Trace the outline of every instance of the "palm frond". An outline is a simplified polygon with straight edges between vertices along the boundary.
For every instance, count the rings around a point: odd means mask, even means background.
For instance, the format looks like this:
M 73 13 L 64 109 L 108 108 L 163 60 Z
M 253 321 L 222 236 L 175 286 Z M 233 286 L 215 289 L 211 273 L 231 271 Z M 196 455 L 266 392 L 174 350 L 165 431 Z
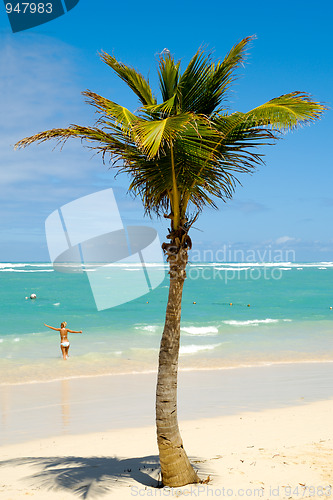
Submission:
M 156 118 L 160 117 L 162 119 L 172 114 L 176 114 L 177 113 L 172 113 L 175 107 L 177 95 L 177 93 L 175 93 L 171 98 L 165 101 L 160 104 L 145 106 L 142 109 L 142 111 L 146 116 Z
M 189 113 L 186 113 L 172 116 L 159 120 L 145 121 L 143 120 L 134 126 L 134 132 L 138 141 L 138 145 L 145 153 L 148 159 L 152 158 L 160 154 L 164 145 L 169 147 L 173 144 L 174 140 L 190 121 L 194 121 L 193 115 Z
M 115 124 L 119 125 L 121 129 L 125 134 L 130 135 L 132 130 L 134 126 L 140 119 L 126 108 L 115 103 L 91 91 L 88 90 L 81 93 L 89 98 L 85 101 L 98 109 L 98 111 L 104 115 L 106 115 L 113 120 Z
M 121 158 L 127 161 L 139 156 L 137 149 L 137 147 L 129 142 L 120 134 L 110 134 L 104 130 L 94 127 L 85 127 L 76 125 L 72 125 L 67 128 L 48 130 L 23 139 L 19 141 L 15 144 L 15 149 L 25 148 L 25 147 L 34 143 L 42 143 L 54 139 L 58 140 L 57 144 L 63 144 L 70 138 L 79 138 L 86 143 L 87 147 L 103 154 L 103 157 L 107 152 L 111 158 Z M 122 136 L 124 140 L 120 140 Z
M 152 91 L 148 81 L 137 71 L 133 68 L 122 63 L 116 60 L 116 58 L 110 55 L 103 51 L 100 55 L 102 60 L 115 71 L 118 75 L 132 90 L 138 97 L 143 105 L 151 105 L 156 104 L 156 100 L 152 93 Z
M 175 63 L 174 59 L 168 51 L 167 53 L 161 56 L 160 59 L 158 71 L 159 76 L 160 88 L 163 101 L 167 101 L 174 96 L 178 83 L 180 62 Z
M 201 114 L 210 115 L 220 104 L 222 100 L 226 98 L 226 93 L 234 79 L 234 70 L 244 61 L 246 54 L 246 49 L 249 43 L 254 37 L 246 37 L 234 46 L 223 60 L 216 63 L 212 62 L 210 55 L 206 56 L 203 51 L 198 51 L 193 58 L 179 81 L 182 97 L 182 110 L 187 111 L 191 110 Z
M 258 125 L 270 125 L 273 129 L 284 130 L 291 129 L 299 125 L 308 123 L 317 120 L 327 108 L 322 104 L 311 99 L 310 95 L 304 92 L 292 92 L 273 99 L 264 104 L 253 109 L 245 114 L 249 119 L 254 121 Z
M 210 70 L 210 61 L 209 56 L 206 56 L 203 50 L 198 50 L 191 60 L 186 69 L 179 80 L 178 88 L 180 89 L 181 97 L 181 108 L 183 112 L 191 111 L 198 112 L 197 101 L 201 99 L 202 88 L 203 90 L 207 81 Z

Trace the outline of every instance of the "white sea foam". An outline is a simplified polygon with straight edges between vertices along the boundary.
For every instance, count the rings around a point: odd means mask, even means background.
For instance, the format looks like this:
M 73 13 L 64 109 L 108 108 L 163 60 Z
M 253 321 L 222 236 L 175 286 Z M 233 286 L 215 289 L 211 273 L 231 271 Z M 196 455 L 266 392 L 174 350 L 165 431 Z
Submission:
M 54 265 L 50 263 L 0 263 L 0 268 L 11 267 L 51 267 Z
M 208 350 L 212 350 L 221 345 L 222 344 L 210 344 L 206 345 L 193 345 L 181 346 L 180 349 L 180 355 L 189 354 L 194 354 L 201 351 Z
M 217 265 L 220 265 L 225 264 L 221 262 L 217 263 L 203 263 L 205 262 L 197 263 L 189 262 L 189 267 L 196 267 L 200 266 L 201 268 L 206 267 L 213 267 Z
M 140 326 L 135 326 L 135 329 L 140 330 L 151 332 L 155 332 L 158 328 L 158 326 L 156 325 L 138 325 Z
M 288 261 L 289 262 L 260 262 L 256 263 L 256 266 L 271 267 L 288 267 L 292 266 L 292 262 Z
M 217 328 L 213 326 L 201 327 L 196 327 L 192 326 L 190 327 L 182 327 L 181 330 L 182 331 L 190 335 L 203 335 L 201 336 L 215 334 L 219 333 Z
M 225 324 L 235 326 L 256 326 L 260 324 L 265 324 L 278 323 L 279 320 L 277 319 L 265 318 L 267 319 L 259 320 L 260 319 L 252 320 L 241 321 L 233 320 L 227 320 L 223 322 Z
M 237 270 L 241 267 L 247 268 L 250 267 L 258 265 L 255 263 L 242 262 L 238 263 L 232 262 L 226 262 L 220 261 L 222 262 L 202 263 L 189 263 L 190 268 L 191 267 L 201 268 L 208 267 L 225 267 L 228 269 L 233 268 L 237 268 Z
M 244 261 L 246 262 L 230 262 L 221 261 L 217 262 L 198 262 L 196 263 L 190 262 L 188 266 L 197 268 L 210 267 L 216 267 L 225 268 L 225 270 L 244 270 L 253 267 L 276 267 L 285 268 L 289 267 L 298 269 L 305 268 L 333 268 L 333 262 L 329 261 L 315 262 L 306 263 L 286 261 L 287 262 L 266 262 L 262 261 L 252 262 Z M 0 263 L 0 270 L 29 267 L 35 267 L 44 268 L 53 267 L 53 263 Z M 138 268 L 142 267 L 142 262 L 124 263 L 115 262 L 117 263 L 99 263 L 102 265 L 110 267 L 115 267 L 121 269 L 126 268 L 126 270 Z M 145 267 L 164 269 L 168 268 L 168 263 L 145 263 Z M 92 265 L 92 267 L 96 266 L 96 263 L 87 263 L 86 266 Z M 72 264 L 68 263 L 68 267 Z M 75 267 L 78 264 L 74 264 Z
M 9 272 L 26 273 L 30 273 L 47 272 L 54 272 L 54 270 L 52 269 L 44 269 L 32 270 L 28 270 L 9 268 L 2 268 L 1 270 L 0 268 L 0 272 Z
M 201 263 L 190 263 L 189 265 L 192 267 L 216 267 L 214 268 L 222 267 L 228 270 L 237 269 L 241 268 L 242 270 L 253 267 L 266 267 L 295 268 L 299 269 L 306 268 L 318 268 L 320 267 L 333 268 L 333 262 L 317 262 L 307 263 L 286 261 L 286 262 L 279 261 L 275 262 L 266 262 L 262 261 L 252 262 L 229 262 L 219 261 L 221 262 Z
M 264 264 L 268 266 L 276 265 L 282 267 L 287 267 L 300 269 L 307 268 L 319 268 L 323 266 L 324 266 L 328 268 L 332 268 L 333 266 L 333 262 L 320 262 L 314 263 L 316 262 L 310 263 L 304 263 L 288 262 L 282 263 L 270 263 Z
M 59 306 L 61 304 L 59 302 L 57 303 L 52 304 L 55 306 Z
M 148 267 L 148 268 L 152 267 L 150 266 L 143 265 L 139 267 L 127 268 L 121 268 L 122 270 L 132 272 L 142 272 L 142 269 Z M 160 271 L 164 271 L 167 269 L 164 267 L 157 267 L 153 266 L 151 271 L 149 272 Z
M 141 262 L 133 263 L 122 263 L 116 262 L 118 263 L 104 263 L 104 265 L 108 267 L 125 268 L 139 268 L 143 267 Z M 168 264 L 160 263 L 146 263 L 145 261 L 145 267 L 154 268 L 162 268 L 164 269 L 168 267 Z M 103 263 L 100 264 L 103 265 Z
M 53 263 L 0 263 L 0 271 L 12 271 L 13 269 L 17 269 L 17 272 L 30 272 L 47 271 L 45 270 L 53 271 L 53 269 L 45 269 L 48 268 L 53 268 Z M 121 269 L 132 270 L 137 270 L 143 267 L 141 262 L 133 263 L 102 263 L 84 263 L 85 271 L 96 271 L 96 265 L 101 266 L 109 267 L 113 267 Z M 158 270 L 164 270 L 168 268 L 168 264 L 162 263 L 145 263 L 145 267 L 150 268 L 155 268 Z M 62 265 L 66 267 L 77 267 L 77 263 L 63 263 Z M 42 269 L 32 270 L 25 270 L 26 267 L 31 268 L 37 267 Z M 93 269 L 89 269 L 90 266 Z
M 251 267 L 248 266 L 246 267 L 215 267 L 216 270 L 223 271 L 240 271 L 247 270 Z

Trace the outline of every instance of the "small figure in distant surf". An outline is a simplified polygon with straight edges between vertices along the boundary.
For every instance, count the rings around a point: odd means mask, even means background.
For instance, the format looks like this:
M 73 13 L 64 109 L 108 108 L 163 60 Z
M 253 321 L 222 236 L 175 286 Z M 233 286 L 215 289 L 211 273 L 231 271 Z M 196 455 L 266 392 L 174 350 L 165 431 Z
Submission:
M 82 329 L 81 331 L 73 331 L 67 328 L 66 329 L 67 324 L 66 322 L 62 322 L 60 328 L 55 328 L 44 323 L 45 326 L 53 330 L 61 332 L 60 333 L 61 341 L 60 345 L 64 361 L 65 359 L 66 361 L 68 357 L 68 353 L 70 345 L 70 344 L 68 340 L 68 332 L 73 333 L 82 333 Z

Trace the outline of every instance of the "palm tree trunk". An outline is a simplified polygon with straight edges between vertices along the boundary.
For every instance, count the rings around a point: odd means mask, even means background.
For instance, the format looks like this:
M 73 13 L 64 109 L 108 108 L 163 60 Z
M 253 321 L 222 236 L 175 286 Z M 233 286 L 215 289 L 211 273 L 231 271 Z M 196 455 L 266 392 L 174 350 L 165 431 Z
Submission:
M 199 483 L 199 478 L 191 465 L 184 449 L 178 426 L 177 413 L 177 380 L 180 334 L 181 305 L 183 286 L 186 275 L 185 269 L 188 257 L 186 249 L 180 248 L 177 254 L 169 255 L 168 260 L 170 264 L 170 285 L 165 324 L 160 347 L 158 377 L 156 393 L 156 417 L 157 435 L 163 486 L 177 487 L 192 483 Z

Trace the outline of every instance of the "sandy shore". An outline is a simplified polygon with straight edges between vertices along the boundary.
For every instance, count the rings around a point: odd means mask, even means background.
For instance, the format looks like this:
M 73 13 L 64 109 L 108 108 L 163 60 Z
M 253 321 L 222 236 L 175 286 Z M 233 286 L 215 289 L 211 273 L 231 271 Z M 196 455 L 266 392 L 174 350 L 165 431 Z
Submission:
M 95 499 L 146 497 L 168 497 L 275 498 L 333 498 L 333 428 L 332 424 L 333 406 L 333 363 L 300 363 L 222 370 L 179 372 L 179 419 L 185 447 L 202 480 L 210 478 L 209 483 L 172 490 L 159 488 L 159 466 L 154 424 L 154 397 L 156 373 L 66 379 L 43 383 L 4 385 L 0 387 L 1 424 L 0 429 L 0 500 L 13 500 L 30 497 L 40 500 Z
M 202 498 L 219 497 L 279 499 L 322 498 L 332 498 L 333 476 L 332 468 L 333 458 L 333 428 L 332 423 L 333 399 L 298 406 L 181 422 L 181 430 L 186 450 L 202 479 L 211 478 L 208 484 L 188 486 L 171 490 L 158 488 L 159 470 L 154 426 L 69 436 L 60 436 L 1 447 L 0 478 L 0 499 L 9 500 L 33 497 L 37 499 L 116 499 L 140 497 Z
M 0 446 L 55 436 L 81 434 L 125 428 L 153 426 L 155 413 L 154 404 L 156 373 L 143 374 L 115 375 L 60 380 L 51 382 L 0 386 Z M 333 363 L 298 363 L 246 368 L 200 371 L 180 371 L 178 389 L 178 414 L 181 421 L 239 414 L 243 412 L 290 406 L 295 406 L 333 398 Z

